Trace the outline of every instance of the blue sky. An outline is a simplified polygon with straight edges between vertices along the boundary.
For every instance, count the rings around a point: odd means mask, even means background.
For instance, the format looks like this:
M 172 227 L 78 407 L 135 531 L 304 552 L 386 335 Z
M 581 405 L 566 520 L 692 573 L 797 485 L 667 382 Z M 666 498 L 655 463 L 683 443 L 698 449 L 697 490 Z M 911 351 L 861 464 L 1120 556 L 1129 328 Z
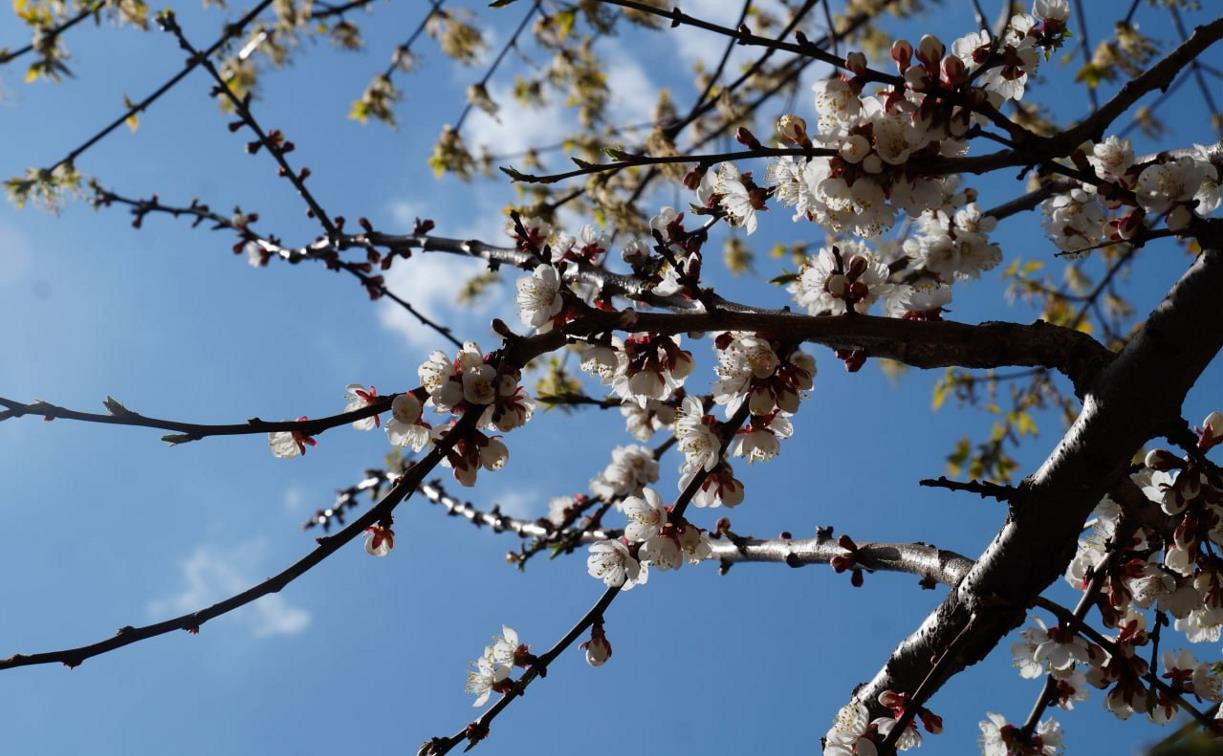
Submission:
M 463 689 L 465 666 L 505 623 L 538 648 L 550 646 L 601 593 L 577 555 L 515 571 L 503 560 L 512 538 L 473 529 L 414 499 L 396 514 L 397 547 L 389 559 L 371 560 L 353 543 L 280 594 L 204 626 L 199 635 L 171 634 L 92 659 L 79 668 L 23 667 L 0 675 L 7 753 L 312 754 L 371 747 L 409 753 L 428 736 L 450 734 L 475 714 Z M 385 394 L 415 385 L 417 364 L 441 343 L 350 282 L 315 265 L 251 267 L 230 252 L 231 237 L 156 217 L 136 232 L 120 210 L 93 211 L 78 201 L 57 215 L 0 204 L 0 395 L 94 409 L 108 393 L 144 414 L 206 422 L 332 414 L 341 408 L 347 382 L 373 383 Z M 334 429 L 303 460 L 274 460 L 261 436 L 212 439 L 168 449 L 154 431 L 24 419 L 0 423 L 0 655 L 75 646 L 224 597 L 281 569 L 313 546 L 299 523 L 388 452 L 384 434 Z M 871 575 L 859 590 L 829 569 L 740 564 L 722 578 L 708 565 L 665 575 L 615 602 L 606 622 L 615 657 L 595 671 L 573 650 L 498 721 L 483 753 L 815 752 L 837 709 L 943 596 L 902 575 Z M 895 385 L 874 366 L 849 376 L 828 350 L 813 349 L 821 372 L 778 461 L 741 470 L 749 500 L 730 515 L 742 534 L 812 536 L 818 524 L 867 540 L 924 540 L 974 556 L 987 545 L 1006 514 L 997 504 L 917 487 L 916 480 L 944 472 L 944 457 L 963 433 L 983 437 L 990 419 L 977 409 L 929 411 L 933 373 L 910 372 Z M 495 240 L 511 190 L 501 182 L 436 181 L 424 163 L 437 132 L 462 109 L 463 91 L 484 69 L 457 69 L 425 40 L 423 69 L 403 78 L 398 131 L 345 119 L 349 105 L 419 19 L 424 3 L 403 3 L 363 17 L 367 51 L 339 54 L 322 42 L 286 69 L 269 72 L 254 110 L 266 126 L 287 131 L 324 207 L 352 218 L 365 214 L 380 228 L 410 230 L 413 216 L 432 217 L 441 235 Z M 263 156 L 248 157 L 207 94 L 209 83 L 199 71 L 142 117 L 138 133 L 117 132 L 79 160 L 78 169 L 122 193 L 259 211 L 262 227 L 300 244 L 316 233 L 295 195 Z M 167 35 L 84 25 L 69 37 L 77 77 L 58 85 L 21 83 L 19 67 L 0 69 L 3 176 L 52 162 L 179 65 L 183 57 Z M 463 495 L 531 517 L 544 514 L 548 497 L 582 490 L 626 436 L 618 412 L 544 413 L 510 437 L 511 464 Z M 607 43 L 617 119 L 637 123 L 652 105 L 651 89 L 667 85 L 681 104 L 696 95 L 684 74 L 697 56 L 717 57 L 723 41 L 700 33 L 627 30 Z M 967 753 L 986 710 L 1022 719 L 1041 683 L 1018 678 L 1005 647 L 955 679 L 931 703 L 948 727 L 925 751 Z M 418 255 L 394 268 L 391 288 L 489 346 L 488 320 L 511 310 L 507 291 L 474 311 L 453 306 L 453 271 L 479 269 L 467 261 Z M 1117 723 L 1095 695 L 1071 713 L 1058 711 L 1071 752 L 1130 752 L 1162 732 L 1141 721 Z M 502 153 L 555 140 L 569 115 L 560 107 L 521 122 L 507 105 L 503 128 L 476 113 L 463 134 Z M 1126 285 L 1138 312 L 1148 310 L 1189 262 L 1173 245 L 1151 245 Z M 1033 312 L 1004 301 L 996 272 L 957 291 L 954 318 L 1031 320 Z M 1031 217 L 1003 222 L 995 236 L 1008 255 L 1043 260 L 1057 276 L 1063 266 Z M 1192 83 L 1173 98 L 1166 147 L 1213 139 Z M 712 263 L 708 275 L 728 296 L 781 306 L 786 295 L 763 282 L 774 272 L 762 254 L 759 277 L 734 280 Z M 950 3 L 898 34 L 937 29 L 947 43 L 974 27 L 967 3 Z M 773 211 L 750 242 L 758 250 L 816 233 Z M 1215 364 L 1185 403 L 1192 422 L 1218 407 L 1223 371 Z M 1061 89 L 1078 66 L 1051 63 L 1045 102 L 1067 115 L 1087 105 Z M 197 46 L 214 37 L 222 14 L 187 4 L 175 10 Z M 1042 435 L 1018 453 L 1021 470 L 1033 470 L 1061 434 L 1057 417 L 1039 417 Z M 986 206 L 1019 192 L 1009 176 L 974 179 Z M 1135 20 L 1170 47 L 1175 35 L 1163 14 L 1143 4 Z M 494 49 L 526 7 L 478 12 L 496 25 Z M 706 1 L 685 9 L 733 20 L 737 4 Z M 495 97 L 513 82 L 514 61 L 490 83 Z M 12 46 L 24 33 L 5 16 L 0 40 Z M 676 457 L 668 457 L 660 491 L 674 492 Z M 811 97 L 803 91 L 795 112 L 811 117 Z M 1112 21 L 1093 17 L 1096 38 Z

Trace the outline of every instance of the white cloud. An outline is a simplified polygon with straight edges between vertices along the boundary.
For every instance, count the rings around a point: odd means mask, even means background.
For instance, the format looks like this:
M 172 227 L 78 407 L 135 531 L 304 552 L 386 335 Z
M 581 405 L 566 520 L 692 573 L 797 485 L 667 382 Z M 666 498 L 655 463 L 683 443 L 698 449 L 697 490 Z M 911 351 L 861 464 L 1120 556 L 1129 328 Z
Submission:
M 578 131 L 575 108 L 564 106 L 564 94 L 546 89 L 546 106 L 538 109 L 526 106 L 514 99 L 509 83 L 495 83 L 489 86 L 490 97 L 501 107 L 495 118 L 480 110 L 471 111 L 463 130 L 464 141 L 476 152 L 481 145 L 496 155 L 522 152 L 530 147 L 557 143 Z M 607 115 L 611 124 L 626 125 L 649 120 L 658 91 L 648 73 L 620 43 L 612 38 L 606 38 L 598 47 L 598 52 L 609 64 L 606 71 L 609 96 Z
M 536 511 L 541 500 L 539 491 L 535 489 L 510 491 L 497 497 L 495 503 L 499 506 L 502 513 L 509 516 L 522 519 L 538 516 Z
M 406 260 L 398 260 L 386 274 L 386 287 L 431 319 L 451 328 L 456 338 L 481 340 L 489 334 L 489 325 L 493 317 L 501 317 L 509 323 L 516 323 L 517 317 L 504 287 L 493 287 L 473 305 L 459 305 L 455 298 L 462 282 L 487 269 L 482 260 L 443 253 L 416 253 Z M 438 214 L 411 200 L 401 200 L 392 204 L 391 213 L 397 225 L 410 230 L 416 218 L 432 218 L 437 225 L 435 234 L 445 237 L 480 240 L 495 244 L 505 241 L 501 211 L 489 202 L 477 201 L 462 206 L 470 215 L 464 217 L 453 212 L 457 205 L 448 205 L 444 214 Z M 383 326 L 404 336 L 411 346 L 423 349 L 450 348 L 444 339 L 393 301 L 385 300 L 379 303 L 378 318 Z M 506 270 L 506 278 L 511 281 L 515 278 L 513 270 Z
M 556 93 L 550 93 L 545 107 L 536 109 L 525 105 L 514 99 L 509 85 L 493 85 L 489 87 L 489 95 L 501 108 L 495 118 L 482 110 L 473 109 L 463 127 L 463 141 L 477 154 L 483 147 L 495 155 L 500 155 L 521 152 L 532 146 L 541 146 L 558 142 L 574 131 L 575 121 L 569 109 L 564 107 Z
M 690 26 L 682 26 L 675 29 L 665 28 L 659 31 L 672 37 L 681 58 L 688 64 L 690 71 L 698 61 L 702 61 L 707 72 L 711 72 L 724 53 L 729 41 L 728 37 L 714 32 Z M 724 0 L 685 0 L 683 10 L 694 17 L 732 28 L 738 20 L 743 4 Z M 723 75 L 724 83 L 736 77 L 745 66 L 753 62 L 765 52 L 764 47 L 735 45 L 732 51 Z M 782 5 L 776 2 L 756 2 L 755 7 L 777 19 L 783 19 L 788 17 Z M 822 34 L 822 16 L 815 14 L 817 27 Z M 749 16 L 748 25 L 753 26 Z
M 309 494 L 306 488 L 302 486 L 294 484 L 286 488 L 283 499 L 285 511 L 291 513 L 301 511 L 306 504 L 309 498 Z
M 185 587 L 177 594 L 149 602 L 148 613 L 155 618 L 183 614 L 203 608 L 249 588 L 259 580 L 252 576 L 261 574 L 257 568 L 266 549 L 266 543 L 260 538 L 227 549 L 210 545 L 201 545 L 187 558 L 179 562 Z M 234 616 L 248 626 L 253 636 L 259 638 L 280 635 L 295 635 L 305 630 L 311 622 L 311 613 L 291 604 L 280 594 L 270 594 L 234 612 Z

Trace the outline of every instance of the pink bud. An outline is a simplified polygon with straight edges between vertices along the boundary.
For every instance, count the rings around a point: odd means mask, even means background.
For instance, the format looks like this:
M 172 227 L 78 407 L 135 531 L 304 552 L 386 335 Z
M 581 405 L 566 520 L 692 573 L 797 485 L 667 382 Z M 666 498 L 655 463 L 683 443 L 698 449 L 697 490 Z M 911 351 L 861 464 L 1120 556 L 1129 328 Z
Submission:
M 902 74 L 910 65 L 913 53 L 913 47 L 908 41 L 902 39 L 893 43 L 891 50 L 891 56 L 896 62 L 899 70 Z
M 930 34 L 926 34 L 920 39 L 916 54 L 919 60 L 931 66 L 936 65 L 942 60 L 945 52 L 945 47 L 938 38 Z
M 958 57 L 954 56 L 950 56 L 943 59 L 942 64 L 942 73 L 944 81 L 953 86 L 957 86 L 964 81 L 965 71 L 965 63 Z

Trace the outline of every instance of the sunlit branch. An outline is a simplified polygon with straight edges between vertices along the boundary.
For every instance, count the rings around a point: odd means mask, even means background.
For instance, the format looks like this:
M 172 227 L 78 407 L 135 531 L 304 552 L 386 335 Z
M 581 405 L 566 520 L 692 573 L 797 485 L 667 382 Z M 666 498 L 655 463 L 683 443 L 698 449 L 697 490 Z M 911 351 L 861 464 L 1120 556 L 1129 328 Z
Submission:
M 1097 502 L 1127 473 L 1129 460 L 1148 438 L 1164 433 L 1180 416 L 1180 405 L 1189 388 L 1223 345 L 1223 302 L 1216 295 L 1223 278 L 1223 254 L 1217 250 L 1223 233 L 1217 231 L 1200 239 L 1204 251 L 1120 354 L 1090 381 L 1083 410 L 1043 465 L 1027 478 L 1011 505 L 1007 522 L 957 588 L 897 647 L 874 678 L 859 688 L 853 697 L 875 711 L 883 713 L 877 699 L 884 690 L 912 691 L 929 672 L 932 664 L 969 627 L 955 662 L 938 672 L 935 688 L 967 666 L 983 658 L 1021 620 L 1028 604 L 1063 572 L 1086 517 Z M 989 613 L 976 611 L 988 600 Z
M 974 563 L 962 555 L 927 544 L 856 541 L 855 563 L 863 569 L 872 572 L 892 572 L 912 574 L 931 584 L 935 583 L 954 587 Z M 796 567 L 811 565 L 828 565 L 831 559 L 846 554 L 836 539 L 827 536 L 805 539 L 780 538 L 768 539 L 723 535 L 713 537 L 711 560 L 726 566 L 742 563 L 778 563 Z M 546 521 L 516 518 L 494 510 L 486 511 L 451 496 L 435 482 L 422 485 L 419 490 L 425 498 L 444 507 L 448 513 L 465 519 L 479 526 L 488 526 L 495 532 L 508 532 L 523 538 L 554 539 L 560 530 Z M 621 530 L 599 528 L 591 530 L 574 529 L 582 544 L 620 536 Z

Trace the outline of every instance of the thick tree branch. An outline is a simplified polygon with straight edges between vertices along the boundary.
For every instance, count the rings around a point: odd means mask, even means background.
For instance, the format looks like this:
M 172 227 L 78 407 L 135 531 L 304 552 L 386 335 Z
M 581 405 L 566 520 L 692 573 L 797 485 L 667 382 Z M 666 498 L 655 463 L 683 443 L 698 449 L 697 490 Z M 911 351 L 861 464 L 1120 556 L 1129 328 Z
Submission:
M 854 697 L 878 711 L 877 696 L 885 690 L 913 691 L 928 673 L 931 659 L 939 658 L 975 614 L 973 626 L 956 659 L 935 679 L 935 689 L 954 674 L 985 657 L 1011 629 L 1021 623 L 1032 600 L 1063 572 L 1074 553 L 1079 531 L 1095 504 L 1125 476 L 1131 456 L 1147 439 L 1164 434 L 1181 416 L 1180 406 L 1189 389 L 1223 344 L 1223 256 L 1220 224 L 1213 223 L 1210 237 L 1202 242 L 1209 249 L 1198 258 L 1123 351 L 1092 382 L 1079 417 L 1039 469 L 1021 484 L 1007 522 L 961 583 L 912 635 L 903 640 L 877 675 L 857 691 Z

